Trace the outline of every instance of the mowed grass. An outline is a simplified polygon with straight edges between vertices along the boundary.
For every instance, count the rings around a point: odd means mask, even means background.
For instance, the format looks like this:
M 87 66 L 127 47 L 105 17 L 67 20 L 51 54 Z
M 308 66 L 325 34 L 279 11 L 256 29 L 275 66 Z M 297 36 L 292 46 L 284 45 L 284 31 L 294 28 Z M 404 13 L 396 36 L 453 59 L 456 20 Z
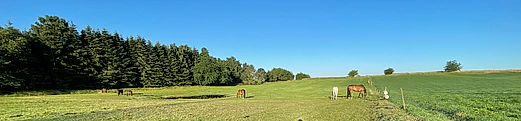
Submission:
M 465 74 L 461 73 L 443 74 L 412 75 L 394 76 L 387 76 L 373 77 L 372 80 L 379 90 L 383 90 L 385 86 L 390 92 L 390 101 L 400 106 L 402 102 L 401 98 L 400 89 L 402 87 L 408 113 L 426 120 L 495 120 L 521 120 L 521 73 L 517 72 L 502 72 L 500 73 L 485 73 Z
M 110 89 L 112 93 L 51 95 L 43 96 L 13 97 L 0 97 L 0 120 L 115 120 L 300 120 L 398 120 L 417 120 L 417 118 L 409 115 L 403 110 L 399 109 L 399 106 L 380 99 L 380 95 L 368 95 L 367 99 L 356 98 L 357 92 L 354 99 L 345 99 L 346 92 L 345 87 L 350 84 L 362 84 L 366 81 L 355 78 L 352 79 L 307 80 L 268 83 L 261 85 L 228 86 L 216 87 L 179 87 L 152 89 L 132 89 L 136 94 L 132 96 L 119 96 Z M 161 99 L 160 96 L 184 96 L 203 95 L 218 94 L 230 95 L 231 97 L 212 99 Z M 339 100 L 329 100 L 332 86 L 339 86 Z M 242 88 L 246 89 L 247 99 L 235 99 L 235 93 Z
M 367 85 L 367 78 L 321 79 L 315 79 L 269 83 L 261 85 L 210 87 L 180 87 L 145 89 L 134 89 L 135 96 L 119 96 L 110 89 L 112 93 L 104 94 L 78 94 L 14 97 L 0 97 L 0 120 L 143 120 L 300 120 L 437 120 L 521 120 L 521 73 L 502 72 L 500 73 L 482 73 L 466 74 L 460 73 L 388 76 L 379 76 L 371 77 L 374 87 Z M 375 94 L 369 95 L 367 99 L 356 98 L 357 92 L 354 99 L 345 99 L 346 92 L 345 87 L 350 84 L 364 84 Z M 228 95 L 232 97 L 213 99 L 161 99 L 160 96 L 183 96 L 206 95 L 217 94 Z M 339 100 L 328 100 L 333 86 L 339 86 Z M 243 88 L 247 90 L 247 99 L 235 99 L 236 90 Z M 384 86 L 390 91 L 391 100 L 381 100 Z M 400 109 L 402 104 L 400 88 L 403 88 L 407 110 Z

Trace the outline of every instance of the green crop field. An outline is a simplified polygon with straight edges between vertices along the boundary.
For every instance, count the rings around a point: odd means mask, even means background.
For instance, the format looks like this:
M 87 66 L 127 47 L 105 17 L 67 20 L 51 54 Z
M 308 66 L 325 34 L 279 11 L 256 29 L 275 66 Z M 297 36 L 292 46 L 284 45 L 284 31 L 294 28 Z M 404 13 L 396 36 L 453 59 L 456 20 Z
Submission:
M 472 74 L 434 74 L 390 76 L 379 76 L 371 77 L 373 87 L 367 85 L 367 78 L 319 79 L 313 79 L 270 83 L 259 85 L 235 86 L 178 87 L 149 89 L 133 89 L 135 96 L 119 96 L 110 89 L 111 93 L 49 95 L 41 96 L 24 96 L 16 97 L 6 96 L 0 97 L 0 120 L 7 120 L 148 120 L 300 120 L 422 120 L 521 120 L 521 73 L 504 73 Z M 359 94 L 357 92 L 353 99 L 345 99 L 346 87 L 350 84 L 364 84 L 375 94 L 369 94 L 366 100 L 355 97 Z M 194 96 L 197 95 L 228 95 L 230 97 L 210 99 L 162 99 L 161 96 Z M 336 100 L 329 100 L 330 91 L 333 86 L 338 86 L 340 99 Z M 247 90 L 247 98 L 243 99 L 234 98 L 236 91 L 243 88 Z M 390 91 L 391 100 L 382 100 L 381 90 L 385 87 Z M 401 109 L 402 102 L 399 88 L 403 88 L 407 110 Z
M 392 103 L 401 105 L 402 102 L 400 92 L 401 87 L 404 94 L 407 112 L 415 116 L 428 120 L 517 120 L 521 120 L 521 73 L 517 72 L 503 72 L 501 73 L 486 73 L 464 74 L 460 73 L 448 74 L 407 75 L 399 76 L 382 76 L 372 78 L 375 86 L 382 90 L 385 86 L 390 91 L 391 101 Z

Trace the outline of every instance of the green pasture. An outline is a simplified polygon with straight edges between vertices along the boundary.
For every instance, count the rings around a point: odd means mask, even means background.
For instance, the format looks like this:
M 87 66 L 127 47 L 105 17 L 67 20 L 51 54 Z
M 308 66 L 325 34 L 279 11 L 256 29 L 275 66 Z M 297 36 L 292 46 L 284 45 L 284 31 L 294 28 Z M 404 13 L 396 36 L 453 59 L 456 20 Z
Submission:
M 147 89 L 133 89 L 135 96 L 118 96 L 113 90 L 109 90 L 110 93 L 73 94 L 11 97 L 7 96 L 0 97 L 0 120 L 118 120 L 300 120 L 430 120 L 521 120 L 521 73 L 504 73 L 474 74 L 434 74 L 390 76 L 379 76 L 371 77 L 374 86 L 367 85 L 367 78 L 321 79 L 314 79 L 269 83 L 261 85 L 254 85 L 203 87 L 198 86 L 190 87 L 178 87 Z M 358 92 L 353 99 L 345 99 L 346 93 L 346 86 L 350 84 L 363 84 L 373 92 L 365 100 L 356 97 Z M 161 99 L 161 96 L 193 96 L 196 95 L 226 95 L 230 97 L 211 99 Z M 339 86 L 339 100 L 329 100 L 332 86 Z M 247 99 L 235 99 L 235 93 L 243 87 L 247 92 Z M 390 100 L 382 100 L 381 92 L 386 86 L 390 93 Z M 403 88 L 406 105 L 407 109 L 403 111 L 400 88 Z
M 110 89 L 111 93 L 48 95 L 46 96 L 0 97 L 0 118 L 10 120 L 32 119 L 37 120 L 300 120 L 397 120 L 414 119 L 396 106 L 391 104 L 384 100 L 378 100 L 378 95 L 371 95 L 365 100 L 359 98 L 351 99 L 345 99 L 345 85 L 356 83 L 357 80 L 349 80 L 312 80 L 279 82 L 260 85 L 236 86 L 210 87 L 179 87 L 155 89 L 134 89 L 135 96 L 119 96 Z M 211 94 L 219 94 L 230 95 L 231 97 L 212 99 L 161 99 L 160 96 L 177 96 L 208 95 Z M 340 87 L 339 93 L 341 97 L 337 100 L 329 100 L 330 91 L 333 86 Z M 247 98 L 243 99 L 234 98 L 236 91 L 243 88 L 247 90 Z
M 381 90 L 386 86 L 390 93 L 390 102 L 399 105 L 402 103 L 400 89 L 403 89 L 407 111 L 408 113 L 426 120 L 481 120 L 485 121 L 512 120 L 521 120 L 521 73 L 517 72 L 502 72 L 500 73 L 478 73 L 468 74 L 462 73 L 440 74 L 413 75 L 393 76 L 381 76 L 371 78 L 374 86 Z

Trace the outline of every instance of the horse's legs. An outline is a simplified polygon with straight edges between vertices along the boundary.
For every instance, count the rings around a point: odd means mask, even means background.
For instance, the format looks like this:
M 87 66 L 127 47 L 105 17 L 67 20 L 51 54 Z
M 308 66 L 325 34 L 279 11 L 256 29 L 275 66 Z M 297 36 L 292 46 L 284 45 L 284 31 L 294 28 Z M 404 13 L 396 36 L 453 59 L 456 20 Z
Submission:
M 330 94 L 332 94 L 330 98 L 330 100 L 333 100 L 334 96 L 334 91 L 332 91 L 332 93 Z
M 337 93 L 333 94 L 333 100 L 336 100 L 336 94 Z
M 350 99 L 351 99 L 351 95 L 352 91 L 350 89 L 348 92 L 347 98 Z
M 333 89 L 333 94 L 331 98 L 334 100 L 336 100 L 336 94 L 334 90 Z

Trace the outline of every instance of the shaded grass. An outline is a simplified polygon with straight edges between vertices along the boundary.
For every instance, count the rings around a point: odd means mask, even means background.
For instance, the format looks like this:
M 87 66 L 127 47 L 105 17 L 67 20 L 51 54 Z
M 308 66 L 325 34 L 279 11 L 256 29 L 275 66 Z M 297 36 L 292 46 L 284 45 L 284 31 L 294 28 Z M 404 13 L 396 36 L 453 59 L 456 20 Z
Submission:
M 14 97 L 31 96 L 35 96 L 52 95 L 69 94 L 91 94 L 98 93 L 102 90 L 41 90 L 37 91 L 25 91 L 7 92 L 1 92 L 0 95 L 6 97 Z

